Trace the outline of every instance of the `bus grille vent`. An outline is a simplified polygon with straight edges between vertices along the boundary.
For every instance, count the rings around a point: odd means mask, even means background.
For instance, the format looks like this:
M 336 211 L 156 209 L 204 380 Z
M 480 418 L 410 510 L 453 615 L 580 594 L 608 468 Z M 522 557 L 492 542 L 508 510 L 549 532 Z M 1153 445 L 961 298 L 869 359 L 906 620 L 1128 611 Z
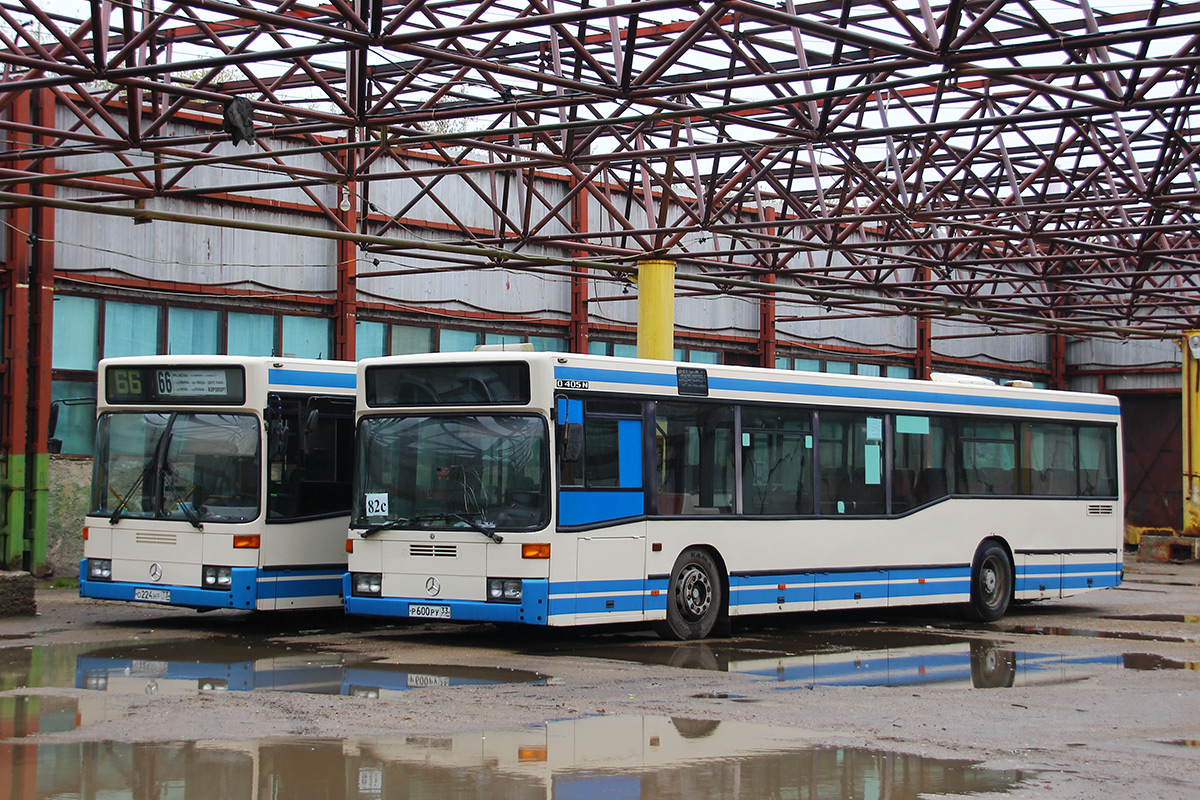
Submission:
M 177 541 L 176 535 L 172 533 L 146 532 L 137 532 L 135 536 L 136 543 L 140 545 L 166 545 L 171 546 L 176 545 Z
M 1088 504 L 1086 508 L 1087 515 L 1092 516 L 1112 516 L 1114 513 L 1114 507 L 1110 504 Z
M 457 557 L 457 545 L 433 544 L 410 544 L 410 557 L 430 557 L 453 558 Z

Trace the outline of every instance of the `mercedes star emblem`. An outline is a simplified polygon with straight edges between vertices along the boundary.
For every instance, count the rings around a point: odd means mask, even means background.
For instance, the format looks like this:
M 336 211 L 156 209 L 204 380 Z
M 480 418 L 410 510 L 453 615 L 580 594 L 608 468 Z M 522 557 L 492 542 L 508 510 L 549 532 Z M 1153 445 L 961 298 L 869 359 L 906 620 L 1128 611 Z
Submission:
M 439 595 L 441 587 L 440 582 L 436 577 L 429 577 L 424 584 L 428 595 L 435 597 Z
M 156 582 L 160 580 L 162 576 L 162 566 L 158 563 L 152 563 L 149 568 L 149 576 L 152 581 Z

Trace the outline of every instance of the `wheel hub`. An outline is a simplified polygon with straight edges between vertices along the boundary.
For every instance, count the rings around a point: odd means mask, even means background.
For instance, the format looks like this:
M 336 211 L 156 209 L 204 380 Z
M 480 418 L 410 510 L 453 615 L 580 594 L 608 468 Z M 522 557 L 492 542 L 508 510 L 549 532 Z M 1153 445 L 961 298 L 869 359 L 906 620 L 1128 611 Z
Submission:
M 709 607 L 712 597 L 712 588 L 708 578 L 704 571 L 694 566 L 688 566 L 683 571 L 678 582 L 678 591 L 679 607 L 684 614 L 695 619 L 702 617 Z

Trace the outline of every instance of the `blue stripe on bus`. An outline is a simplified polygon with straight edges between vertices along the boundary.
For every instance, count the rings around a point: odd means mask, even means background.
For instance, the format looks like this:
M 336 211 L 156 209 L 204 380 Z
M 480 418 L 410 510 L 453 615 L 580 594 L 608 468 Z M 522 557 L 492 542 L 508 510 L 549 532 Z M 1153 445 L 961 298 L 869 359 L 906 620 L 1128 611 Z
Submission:
M 709 389 L 716 390 L 847 399 L 861 399 L 948 405 L 960 405 L 1028 410 L 1101 414 L 1120 416 L 1120 406 L 1071 401 L 1064 401 L 1012 396 L 979 396 L 943 390 L 905 389 L 862 386 L 827 385 L 801 381 L 789 382 L 744 378 L 709 377 Z M 555 379 L 591 381 L 644 386 L 677 387 L 677 376 L 673 373 L 652 373 L 584 367 L 555 367 Z
M 259 573 L 258 582 L 260 596 L 280 598 L 319 597 L 337 597 L 341 591 L 344 570 L 312 572 L 301 570 L 286 570 L 280 571 L 264 570 Z
M 564 489 L 559 494 L 559 524 L 564 526 L 583 525 L 641 516 L 645 514 L 643 493 L 640 488 L 632 491 L 609 490 L 589 491 L 576 491 Z
M 289 369 L 274 369 L 268 369 L 268 382 L 273 385 L 340 388 L 354 389 L 356 385 L 356 375 L 352 373 L 346 373 Z
M 409 604 L 440 606 L 450 607 L 450 621 L 510 622 L 537 625 L 547 625 L 550 607 L 548 594 L 549 582 L 544 579 L 522 579 L 523 598 L 520 603 L 500 603 L 460 600 L 448 600 L 424 597 L 364 597 L 352 595 L 352 574 L 348 572 L 343 575 L 344 608 L 347 613 L 372 616 L 395 617 L 409 617 Z

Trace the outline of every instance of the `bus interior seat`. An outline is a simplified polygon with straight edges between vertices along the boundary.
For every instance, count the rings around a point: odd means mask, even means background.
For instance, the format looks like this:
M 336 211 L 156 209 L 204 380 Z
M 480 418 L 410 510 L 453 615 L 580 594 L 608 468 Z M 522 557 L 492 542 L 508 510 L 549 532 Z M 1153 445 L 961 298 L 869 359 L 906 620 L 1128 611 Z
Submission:
M 925 468 L 918 473 L 914 489 L 914 496 L 918 504 L 923 504 L 945 496 L 949 493 L 946 470 L 942 468 Z
M 914 471 L 907 469 L 893 469 L 892 474 L 892 497 L 894 506 L 904 509 L 911 508 L 914 504 L 915 498 Z
M 820 513 L 825 514 L 835 514 L 846 513 L 846 493 L 849 482 L 848 472 L 843 468 L 822 469 L 820 481 Z
M 1015 493 L 1013 470 L 1000 467 L 983 467 L 978 470 L 979 478 L 984 488 L 984 493 L 994 495 L 1011 495 Z

